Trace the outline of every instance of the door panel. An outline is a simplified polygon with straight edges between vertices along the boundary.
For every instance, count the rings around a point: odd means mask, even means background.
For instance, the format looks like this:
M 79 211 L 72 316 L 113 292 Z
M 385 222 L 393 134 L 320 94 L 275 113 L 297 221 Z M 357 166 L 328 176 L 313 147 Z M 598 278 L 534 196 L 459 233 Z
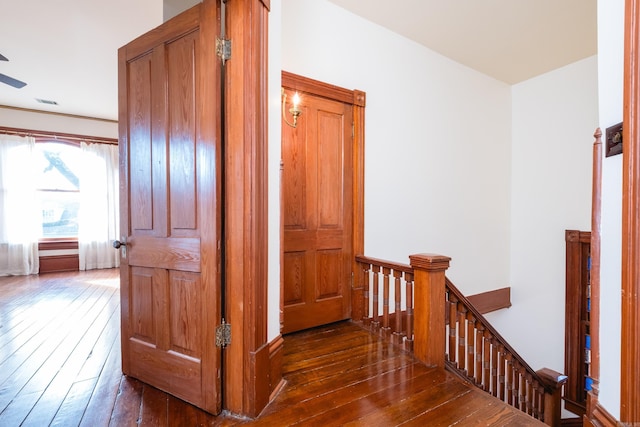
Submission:
M 290 332 L 349 318 L 350 314 L 352 243 L 352 106 L 345 103 L 307 94 L 302 94 L 300 107 L 302 111 L 295 129 L 282 122 L 283 185 L 283 277 L 284 333 Z M 287 99 L 291 99 L 293 92 L 287 90 Z
M 121 235 L 126 241 L 121 264 L 122 352 L 124 372 L 214 414 L 220 412 L 220 350 L 215 347 L 215 328 L 220 320 L 220 255 L 218 251 L 220 231 L 220 125 L 219 63 L 215 58 L 215 39 L 202 34 L 219 34 L 217 16 L 205 7 L 217 9 L 215 3 L 205 1 L 120 49 L 119 63 L 121 196 Z

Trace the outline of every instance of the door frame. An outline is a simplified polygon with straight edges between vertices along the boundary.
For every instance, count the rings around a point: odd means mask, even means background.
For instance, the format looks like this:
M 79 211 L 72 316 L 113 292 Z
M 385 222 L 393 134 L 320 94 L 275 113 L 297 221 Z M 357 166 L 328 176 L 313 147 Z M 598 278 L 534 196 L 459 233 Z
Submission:
M 623 186 L 622 205 L 622 253 L 621 302 L 621 355 L 620 422 L 627 424 L 640 423 L 640 386 L 637 380 L 640 373 L 640 342 L 638 335 L 640 328 L 640 212 L 638 205 L 640 201 L 640 164 L 637 160 L 640 152 L 640 58 L 638 50 L 640 43 L 640 0 L 626 0 L 625 6 L 624 65 L 623 114 L 623 139 L 624 143 L 622 175 Z
M 364 128 L 366 97 L 366 93 L 359 90 L 350 90 L 282 70 L 281 75 L 281 85 L 285 88 L 306 93 L 351 105 L 353 110 L 352 179 L 353 190 L 352 195 L 352 246 L 354 255 L 364 254 L 364 155 L 365 139 Z M 363 315 L 363 290 L 362 283 L 352 280 L 351 293 L 351 318 L 359 320 Z M 283 320 L 284 302 L 282 296 L 284 295 L 283 264 L 284 250 L 281 244 L 280 253 L 280 314 L 280 331 L 283 331 Z M 280 224 L 280 236 L 282 242 L 283 232 L 283 220 L 282 197 L 281 195 Z M 353 274 L 356 270 L 355 255 L 351 262 L 351 270 Z M 282 181 L 280 187 L 282 195 Z

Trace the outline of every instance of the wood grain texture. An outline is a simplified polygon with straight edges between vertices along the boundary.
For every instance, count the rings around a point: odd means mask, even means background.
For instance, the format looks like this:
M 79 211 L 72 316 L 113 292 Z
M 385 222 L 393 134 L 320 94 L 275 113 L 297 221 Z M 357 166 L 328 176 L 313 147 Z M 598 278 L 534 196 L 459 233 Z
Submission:
M 589 280 L 588 261 L 590 250 L 591 233 L 574 230 L 565 230 L 566 247 L 565 266 L 566 273 L 565 296 L 565 373 L 568 379 L 564 394 L 565 404 L 567 409 L 580 416 L 584 415 L 586 410 L 586 398 L 585 383 L 586 371 L 585 361 L 586 334 L 593 334 L 593 328 L 590 324 L 590 314 L 587 310 L 587 284 Z
M 330 99 L 330 94 L 321 96 L 302 92 L 300 106 L 302 112 L 295 129 L 285 124 L 283 118 L 282 131 L 283 187 L 282 201 L 284 238 L 282 242 L 284 277 L 283 291 L 284 297 L 284 323 L 283 332 L 287 333 L 348 318 L 351 312 L 352 238 L 353 215 L 352 210 L 353 197 L 352 126 L 352 105 Z M 285 85 L 285 92 L 290 100 L 293 93 Z
M 510 287 L 506 287 L 469 296 L 467 298 L 476 308 L 482 315 L 493 311 L 511 307 L 510 292 Z
M 640 0 L 626 0 L 625 5 L 624 53 L 623 138 L 625 142 L 622 171 L 622 249 L 621 322 L 621 367 L 620 422 L 630 425 L 640 423 L 640 382 L 636 379 L 640 378 L 640 221 L 640 138 Z
M 458 426 L 489 425 L 540 426 L 539 422 L 460 381 L 448 372 L 424 366 L 409 354 L 350 322 L 342 322 L 285 336 L 269 344 L 269 358 L 281 357 L 285 384 L 257 419 L 238 418 L 228 415 L 215 417 L 157 389 L 121 373 L 119 363 L 118 270 L 110 269 L 85 272 L 52 274 L 40 277 L 0 278 L 0 290 L 11 285 L 12 293 L 0 293 L 0 312 L 9 314 L 13 327 L 9 330 L 0 329 L 1 336 L 10 335 L 0 354 L 6 355 L 7 348 L 26 349 L 24 328 L 17 328 L 18 324 L 31 321 L 39 343 L 28 351 L 15 350 L 14 364 L 7 359 L 0 362 L 0 424 L 5 425 L 77 425 L 94 427 L 136 425 L 160 427 L 182 425 L 236 426 L 241 425 L 271 426 L 294 425 L 454 425 Z M 46 305 L 64 308 L 44 311 Z M 35 371 L 39 380 L 29 380 Z M 256 367 L 264 367 L 263 361 L 255 363 Z
M 591 376 L 593 380 L 592 388 L 587 394 L 586 419 L 593 419 L 598 401 L 600 370 L 600 284 L 601 258 L 601 221 L 602 199 L 602 156 L 603 148 L 601 131 L 598 127 L 594 133 L 593 154 L 592 189 L 591 240 L 590 244 L 591 258 L 591 344 L 592 348 L 591 365 Z
M 127 245 L 121 250 L 122 300 L 122 351 L 123 369 L 126 373 L 190 402 L 212 413 L 221 411 L 220 350 L 215 347 L 215 327 L 220 323 L 221 287 L 220 265 L 221 212 L 220 199 L 221 129 L 220 62 L 215 60 L 215 36 L 219 31 L 219 4 L 212 0 L 197 5 L 120 49 L 120 113 L 122 198 L 121 227 Z
M 226 292 L 226 318 L 232 325 L 232 333 L 238 337 L 225 351 L 225 407 L 232 412 L 254 416 L 263 409 L 255 404 L 265 400 L 258 394 L 269 381 L 269 370 L 257 371 L 253 365 L 257 360 L 251 356 L 267 343 L 267 264 L 268 252 L 267 219 L 268 209 L 267 114 L 268 108 L 267 77 L 268 11 L 261 0 L 226 2 L 226 36 L 233 40 L 233 59 L 225 64 L 225 175 L 233 178 L 225 180 Z
M 39 256 L 39 273 L 45 273 L 69 271 L 79 271 L 79 255 L 75 254 L 68 255 Z
M 621 386 L 620 399 L 620 421 L 629 424 L 640 423 L 640 347 L 640 283 L 640 164 L 638 160 L 640 153 L 640 0 L 626 0 L 625 8 L 624 67 L 623 138 L 625 144 L 622 162 L 622 309 L 620 379 Z
M 449 266 L 450 258 L 445 256 L 430 254 L 410 255 L 411 266 L 414 270 L 415 292 L 414 313 L 414 352 L 417 358 L 428 365 L 444 368 L 445 363 L 445 318 L 444 314 L 445 300 L 445 271 Z
M 364 132 L 366 93 L 359 90 L 350 90 L 295 74 L 282 71 L 281 78 L 283 87 L 310 95 L 328 99 L 350 105 L 352 110 L 352 150 L 352 164 L 351 168 L 352 196 L 351 205 L 352 213 L 352 238 L 351 245 L 354 254 L 364 252 L 364 148 L 365 132 Z M 302 213 L 307 202 L 297 195 L 305 193 L 299 190 L 302 185 L 306 185 L 306 179 L 301 168 L 306 161 L 301 155 L 306 148 L 304 144 L 288 145 L 291 141 L 283 137 L 282 142 L 283 163 L 289 166 L 283 169 L 282 184 L 282 194 L 295 194 L 288 200 L 283 198 L 281 203 L 283 227 L 291 228 L 299 224 L 303 224 L 306 218 Z M 350 289 L 351 309 L 351 314 L 353 318 L 358 320 L 362 318 L 364 308 L 363 291 L 361 278 L 356 276 Z M 358 272 L 355 259 L 347 271 Z M 332 200 L 340 199 L 332 196 Z M 281 240 L 284 241 L 284 232 Z M 326 206 L 332 206 L 332 202 Z

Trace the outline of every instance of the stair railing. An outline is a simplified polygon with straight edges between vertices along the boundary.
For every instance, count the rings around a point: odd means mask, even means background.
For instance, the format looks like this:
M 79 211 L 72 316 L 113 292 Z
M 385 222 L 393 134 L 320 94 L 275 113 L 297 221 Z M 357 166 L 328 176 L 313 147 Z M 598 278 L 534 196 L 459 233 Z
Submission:
M 363 272 L 354 285 L 354 301 L 361 301 L 362 307 L 354 309 L 354 313 L 361 313 L 362 324 L 405 349 L 427 365 L 443 367 L 506 403 L 550 425 L 560 425 L 561 389 L 567 377 L 547 368 L 535 372 L 523 359 L 444 275 L 449 266 L 450 257 L 431 254 L 410 255 L 410 265 L 357 255 L 355 260 Z

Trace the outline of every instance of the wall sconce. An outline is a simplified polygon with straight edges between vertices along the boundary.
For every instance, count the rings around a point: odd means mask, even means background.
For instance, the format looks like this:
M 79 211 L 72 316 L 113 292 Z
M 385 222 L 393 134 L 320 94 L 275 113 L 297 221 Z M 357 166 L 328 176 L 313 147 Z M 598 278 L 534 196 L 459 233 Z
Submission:
M 297 126 L 297 121 L 298 117 L 301 113 L 299 106 L 300 101 L 300 97 L 297 92 L 293 95 L 292 100 L 292 106 L 289 111 L 293 118 L 293 122 L 292 123 L 287 120 L 285 111 L 285 107 L 287 96 L 285 92 L 284 88 L 281 89 L 282 99 L 282 117 L 286 124 L 294 128 L 298 127 Z

